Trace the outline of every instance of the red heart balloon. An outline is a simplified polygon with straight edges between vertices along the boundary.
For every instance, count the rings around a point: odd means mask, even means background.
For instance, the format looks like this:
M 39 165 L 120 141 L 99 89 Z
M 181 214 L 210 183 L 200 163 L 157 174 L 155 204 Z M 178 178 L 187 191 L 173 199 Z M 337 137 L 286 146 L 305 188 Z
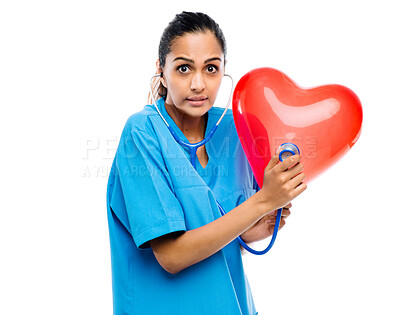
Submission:
M 264 170 L 271 158 L 281 144 L 291 142 L 299 148 L 307 183 L 337 161 L 353 146 L 360 136 L 363 115 L 360 101 L 354 92 L 342 85 L 328 85 L 311 88 L 301 88 L 282 72 L 271 68 L 258 68 L 249 72 L 240 79 L 234 91 L 232 108 L 236 127 L 241 143 L 259 186 L 262 187 L 263 183 Z

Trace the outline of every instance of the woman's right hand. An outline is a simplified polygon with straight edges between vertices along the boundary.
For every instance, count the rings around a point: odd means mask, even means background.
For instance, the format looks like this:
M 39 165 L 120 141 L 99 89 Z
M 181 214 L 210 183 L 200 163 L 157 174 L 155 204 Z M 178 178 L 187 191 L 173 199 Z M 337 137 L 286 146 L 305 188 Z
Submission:
M 261 201 L 268 205 L 266 214 L 270 212 L 283 207 L 289 203 L 306 189 L 307 185 L 303 181 L 305 178 L 305 174 L 301 172 L 304 166 L 300 162 L 301 157 L 298 155 L 294 155 L 284 160 L 283 162 L 279 163 L 278 155 L 274 155 L 264 170 L 263 186 L 258 193 Z

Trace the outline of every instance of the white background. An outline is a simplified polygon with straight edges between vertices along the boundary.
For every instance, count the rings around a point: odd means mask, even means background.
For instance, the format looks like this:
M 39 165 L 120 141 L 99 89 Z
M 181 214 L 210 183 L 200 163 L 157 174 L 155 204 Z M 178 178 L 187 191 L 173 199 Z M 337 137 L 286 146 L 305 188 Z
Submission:
M 395 1 L 310 1 L 202 1 L 195 5 L 188 5 L 189 1 L 71 1 L 1 1 L 0 8 L 1 198 L 0 241 L 1 247 L 0 274 L 0 314 L 112 314 L 110 257 L 106 211 L 106 186 L 109 171 L 124 123 L 131 114 L 142 109 L 146 102 L 150 77 L 155 71 L 158 44 L 162 31 L 175 14 L 184 10 L 205 12 L 215 19 L 224 31 L 228 43 L 227 71 L 237 80 L 252 68 L 268 66 L 280 69 L 302 86 L 308 87 L 335 82 L 351 88 L 362 100 L 364 116 L 361 138 L 345 157 L 309 185 L 305 193 L 293 202 L 292 214 L 270 253 L 261 257 L 245 254 L 245 266 L 259 314 L 399 314 L 399 206 L 397 199 L 399 188 L 399 87 L 400 63 L 398 6 Z

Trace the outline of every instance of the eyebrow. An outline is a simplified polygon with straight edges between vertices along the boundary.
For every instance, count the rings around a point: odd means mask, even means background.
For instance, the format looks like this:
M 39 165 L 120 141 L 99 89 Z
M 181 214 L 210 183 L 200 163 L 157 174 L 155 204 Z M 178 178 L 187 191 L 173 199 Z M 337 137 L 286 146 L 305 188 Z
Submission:
M 187 62 L 195 64 L 194 60 L 182 57 L 178 57 L 173 60 L 173 62 L 174 62 L 178 60 L 183 60 Z M 212 61 L 217 60 L 222 61 L 221 58 L 217 57 L 212 57 L 214 58 L 210 58 L 204 61 L 204 64 L 208 63 Z

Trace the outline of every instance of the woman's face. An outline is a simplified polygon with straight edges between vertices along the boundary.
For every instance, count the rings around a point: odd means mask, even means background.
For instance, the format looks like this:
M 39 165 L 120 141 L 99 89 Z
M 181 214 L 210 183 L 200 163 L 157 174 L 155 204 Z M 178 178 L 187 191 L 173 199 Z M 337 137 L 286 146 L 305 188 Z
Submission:
M 217 95 L 224 73 L 224 56 L 220 45 L 215 36 L 210 32 L 188 33 L 181 37 L 174 39 L 171 47 L 171 51 L 166 57 L 165 67 L 162 69 L 163 75 L 162 83 L 168 89 L 166 101 L 167 104 L 172 104 L 184 114 L 194 117 L 199 117 L 205 114 L 213 105 Z

